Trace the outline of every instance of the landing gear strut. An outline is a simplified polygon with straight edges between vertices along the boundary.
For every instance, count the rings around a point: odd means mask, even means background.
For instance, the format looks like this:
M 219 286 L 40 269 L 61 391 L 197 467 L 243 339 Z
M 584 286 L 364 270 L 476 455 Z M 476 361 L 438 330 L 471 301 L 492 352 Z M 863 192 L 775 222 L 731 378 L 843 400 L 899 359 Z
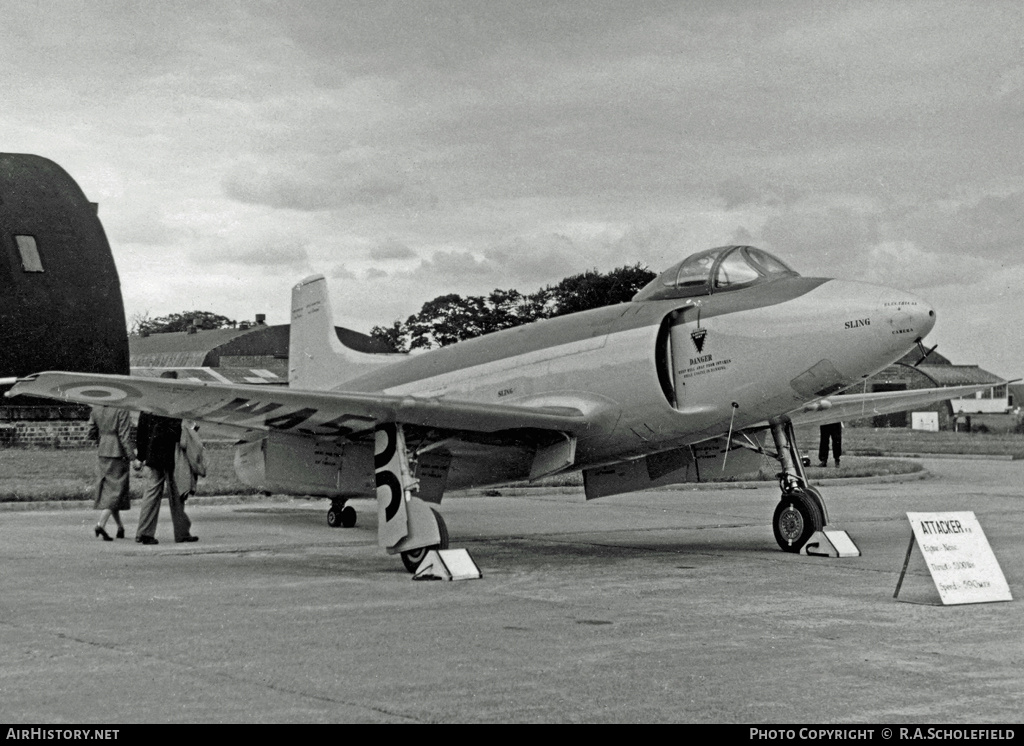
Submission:
M 814 488 L 809 486 L 803 467 L 803 462 L 796 444 L 792 423 L 787 420 L 770 424 L 777 451 L 777 457 L 784 469 L 779 475 L 779 482 L 782 495 L 773 517 L 773 530 L 777 543 L 784 552 L 798 553 L 814 533 L 823 529 L 827 522 L 827 513 L 821 494 Z
M 351 506 L 346 505 L 344 500 L 334 499 L 327 513 L 327 522 L 330 527 L 335 528 L 340 527 L 350 528 L 355 526 L 357 517 L 356 512 Z
M 439 543 L 433 546 L 422 547 L 400 553 L 403 564 L 408 572 L 415 573 L 429 551 L 439 549 L 447 549 L 449 545 L 449 538 L 447 528 L 443 518 L 437 511 L 431 508 L 433 514 L 436 521 L 438 530 L 440 537 Z
M 399 554 L 406 569 L 410 572 L 415 572 L 430 550 L 448 548 L 448 532 L 444 520 L 428 503 L 413 493 L 417 483 L 411 473 L 403 428 L 400 423 L 382 423 L 375 430 L 375 477 L 378 505 L 378 539 L 380 546 L 390 554 Z

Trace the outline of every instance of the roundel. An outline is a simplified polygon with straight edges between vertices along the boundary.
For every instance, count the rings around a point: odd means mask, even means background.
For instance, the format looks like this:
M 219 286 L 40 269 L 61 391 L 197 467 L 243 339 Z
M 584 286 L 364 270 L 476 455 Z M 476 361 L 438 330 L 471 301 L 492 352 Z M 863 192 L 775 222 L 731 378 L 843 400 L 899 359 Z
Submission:
M 128 398 L 136 398 L 140 396 L 139 392 L 131 387 L 117 387 L 93 384 L 84 384 L 86 385 L 73 386 L 62 389 L 63 395 L 70 399 L 100 404 L 118 402 Z

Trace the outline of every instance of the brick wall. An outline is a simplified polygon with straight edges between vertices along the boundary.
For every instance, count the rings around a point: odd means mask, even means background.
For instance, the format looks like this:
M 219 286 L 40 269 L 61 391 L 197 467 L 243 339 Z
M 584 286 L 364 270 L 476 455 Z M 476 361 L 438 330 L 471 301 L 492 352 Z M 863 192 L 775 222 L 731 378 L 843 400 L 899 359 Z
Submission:
M 43 420 L 0 423 L 0 447 L 82 448 L 95 446 L 95 442 L 88 439 L 89 421 L 75 420 Z

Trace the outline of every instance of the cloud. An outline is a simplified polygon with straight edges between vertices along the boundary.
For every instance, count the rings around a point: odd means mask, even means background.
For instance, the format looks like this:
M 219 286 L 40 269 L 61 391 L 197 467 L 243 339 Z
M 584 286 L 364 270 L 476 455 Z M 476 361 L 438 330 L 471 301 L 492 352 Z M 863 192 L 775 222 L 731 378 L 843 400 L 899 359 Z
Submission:
M 952 283 L 966 285 L 978 283 L 991 279 L 998 268 L 993 262 L 964 254 L 945 256 L 908 242 L 896 242 L 886 241 L 871 247 L 866 254 L 864 274 L 856 279 L 874 283 L 917 290 L 944 286 Z
M 350 306 L 373 323 L 406 316 L 426 300 L 447 292 L 480 294 L 497 287 L 530 291 L 578 272 L 642 262 L 657 272 L 696 250 L 734 242 L 761 244 L 805 274 L 888 279 L 909 287 L 954 288 L 957 277 L 995 283 L 1020 268 L 1024 195 L 1024 78 L 1018 29 L 1024 26 L 1024 5 L 1010 1 L 977 5 L 959 2 L 722 4 L 634 3 L 419 3 L 304 0 L 301 4 L 224 3 L 179 5 L 60 3 L 41 14 L 29 3 L 4 8 L 0 125 L 8 151 L 38 153 L 58 161 L 97 202 L 117 257 L 130 256 L 121 279 L 129 303 L 145 302 L 153 312 L 179 312 L 182 289 L 239 305 L 211 311 L 248 318 L 253 297 L 272 297 L 287 310 L 287 287 L 304 273 L 321 271 L 343 280 Z M 235 285 L 220 292 L 209 276 Z M 169 309 L 151 299 L 168 294 Z
M 417 256 L 415 252 L 405 244 L 393 238 L 389 238 L 377 245 L 373 247 L 367 252 L 370 259 L 377 260 L 409 259 Z
M 871 269 L 874 259 L 872 251 L 883 239 L 883 227 L 881 217 L 876 209 L 852 207 L 815 201 L 781 211 L 769 218 L 759 232 L 765 248 L 775 253 L 803 275 L 860 279 Z
M 429 209 L 437 204 L 437 198 L 431 192 L 414 184 L 413 180 L 389 166 L 378 161 L 369 161 L 355 164 L 344 161 L 305 163 L 300 159 L 290 163 L 248 163 L 235 166 L 223 177 L 222 186 L 225 196 L 244 204 L 302 211 L 320 211 L 354 206 Z
M 479 259 L 467 251 L 437 251 L 432 254 L 430 258 L 422 260 L 418 268 L 410 274 L 418 276 L 432 276 L 441 278 L 446 280 L 468 275 L 494 275 L 496 268 L 487 258 Z
M 267 272 L 279 273 L 283 271 L 306 272 L 311 268 L 306 243 L 291 237 L 266 237 L 250 242 L 238 240 L 225 245 L 219 245 L 192 252 L 192 260 L 200 265 L 222 264 L 232 264 L 241 265 L 250 270 L 255 269 Z
M 1024 190 L 1004 195 L 987 195 L 972 201 L 937 201 L 921 205 L 894 219 L 896 233 L 905 240 L 911 239 L 944 255 L 955 254 L 966 254 L 1013 264 L 1024 263 Z
M 183 237 L 184 231 L 169 225 L 160 208 L 154 205 L 144 204 L 135 209 L 113 211 L 108 218 L 101 209 L 99 214 L 110 243 L 112 247 L 127 244 L 134 244 L 142 246 L 164 246 L 175 243 Z
M 357 276 L 343 265 L 339 264 L 333 267 L 328 273 L 328 277 L 332 279 L 345 280 L 353 280 L 357 279 Z

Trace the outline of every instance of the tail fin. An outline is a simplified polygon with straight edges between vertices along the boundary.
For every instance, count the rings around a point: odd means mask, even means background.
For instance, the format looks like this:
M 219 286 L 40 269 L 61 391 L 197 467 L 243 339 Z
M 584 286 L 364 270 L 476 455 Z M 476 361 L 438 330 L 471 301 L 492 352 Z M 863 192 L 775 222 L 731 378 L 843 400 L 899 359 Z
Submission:
M 383 366 L 393 364 L 400 355 L 364 353 L 349 348 L 340 341 L 335 330 L 332 311 L 325 278 L 321 274 L 306 278 L 293 287 L 289 355 L 289 387 L 310 390 L 326 390 Z

